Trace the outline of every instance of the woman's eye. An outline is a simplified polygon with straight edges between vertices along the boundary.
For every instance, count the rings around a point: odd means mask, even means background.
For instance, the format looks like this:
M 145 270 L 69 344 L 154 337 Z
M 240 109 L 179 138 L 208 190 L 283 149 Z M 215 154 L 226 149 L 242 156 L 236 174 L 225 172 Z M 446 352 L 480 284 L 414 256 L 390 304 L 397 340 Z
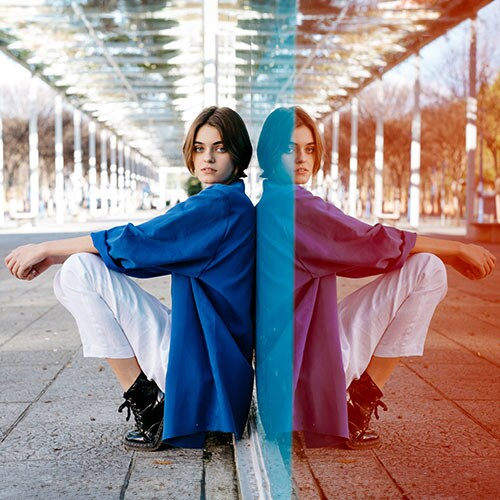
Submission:
M 194 151 L 195 153 L 199 153 L 203 151 L 203 147 L 199 146 L 194 146 L 193 152 Z
M 293 146 L 292 144 L 288 146 L 285 152 L 287 153 L 285 154 L 290 154 L 294 153 L 295 149 L 294 144 Z
M 219 153 L 226 153 L 227 151 L 225 147 L 221 146 L 220 146 L 215 150 Z
M 313 147 L 310 147 L 306 148 L 306 153 L 309 154 L 314 154 L 315 152 L 315 148 Z

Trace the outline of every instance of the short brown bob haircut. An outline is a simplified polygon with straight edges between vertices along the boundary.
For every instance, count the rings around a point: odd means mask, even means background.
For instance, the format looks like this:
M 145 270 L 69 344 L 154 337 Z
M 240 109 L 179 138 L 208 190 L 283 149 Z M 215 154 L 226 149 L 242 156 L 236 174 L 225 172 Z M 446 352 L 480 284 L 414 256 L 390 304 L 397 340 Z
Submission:
M 183 154 L 186 165 L 190 173 L 194 175 L 195 170 L 193 159 L 194 145 L 198 131 L 202 126 L 207 125 L 215 127 L 218 131 L 222 139 L 223 144 L 229 153 L 235 169 L 234 175 L 232 176 L 231 181 L 246 177 L 244 170 L 248 167 L 252 154 L 253 150 L 246 126 L 240 115 L 230 108 L 213 106 L 204 109 L 196 118 L 193 122 L 186 136 L 183 146 Z
M 263 177 L 272 179 L 279 170 L 283 168 L 281 156 L 289 150 L 289 148 L 294 129 L 305 125 L 312 133 L 316 149 L 316 155 L 313 167 L 313 176 L 317 173 L 321 167 L 324 157 L 324 148 L 322 139 L 314 119 L 302 108 L 298 106 L 287 108 L 281 107 L 274 110 L 266 119 L 261 131 L 257 148 L 257 153 L 260 167 L 263 171 Z

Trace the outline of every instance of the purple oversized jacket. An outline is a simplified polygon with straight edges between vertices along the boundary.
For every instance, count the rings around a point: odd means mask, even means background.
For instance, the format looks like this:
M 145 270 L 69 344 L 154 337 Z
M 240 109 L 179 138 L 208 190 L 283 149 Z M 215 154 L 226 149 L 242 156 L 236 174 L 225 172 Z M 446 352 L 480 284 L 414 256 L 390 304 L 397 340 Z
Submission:
M 295 285 L 294 344 L 294 408 L 293 423 L 294 429 L 304 431 L 307 445 L 313 447 L 334 445 L 343 442 L 348 436 L 345 377 L 342 362 L 338 323 L 336 276 L 356 278 L 384 273 L 402 267 L 416 241 L 416 234 L 377 224 L 371 226 L 347 215 L 334 206 L 301 187 L 295 187 Z

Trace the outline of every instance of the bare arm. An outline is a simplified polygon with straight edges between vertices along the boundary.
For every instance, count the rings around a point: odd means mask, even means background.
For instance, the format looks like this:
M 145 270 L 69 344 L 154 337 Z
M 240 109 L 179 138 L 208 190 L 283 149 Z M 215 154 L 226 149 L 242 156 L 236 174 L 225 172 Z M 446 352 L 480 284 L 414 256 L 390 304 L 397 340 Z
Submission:
M 19 279 L 32 280 L 47 269 L 54 264 L 61 264 L 72 254 L 81 252 L 98 253 L 89 235 L 80 237 L 49 241 L 38 244 L 30 244 L 21 246 L 13 250 L 5 259 L 5 263 L 11 274 Z
M 496 261 L 496 257 L 485 248 L 474 244 L 469 244 L 451 240 L 447 240 L 421 236 L 417 234 L 417 239 L 414 247 L 410 253 L 418 253 L 423 252 L 432 253 L 439 257 L 445 264 L 449 264 L 466 277 L 473 280 L 482 279 L 491 273 L 495 267 Z

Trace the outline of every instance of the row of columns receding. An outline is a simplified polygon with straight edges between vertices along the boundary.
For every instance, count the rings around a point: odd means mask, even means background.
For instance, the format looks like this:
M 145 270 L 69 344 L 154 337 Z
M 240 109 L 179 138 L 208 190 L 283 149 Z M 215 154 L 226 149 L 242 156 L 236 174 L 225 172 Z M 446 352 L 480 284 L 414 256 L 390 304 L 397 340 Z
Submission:
M 136 193 L 138 188 L 145 184 L 150 184 L 157 181 L 157 176 L 149 160 L 145 158 L 126 144 L 111 131 L 104 129 L 100 129 L 100 177 L 98 183 L 97 172 L 96 143 L 97 127 L 95 121 L 88 120 L 88 176 L 84 177 L 82 143 L 82 112 L 74 107 L 73 112 L 74 146 L 73 172 L 65 171 L 63 151 L 63 98 L 57 94 L 54 103 L 55 133 L 55 178 L 53 200 L 57 224 L 63 223 L 68 216 L 75 213 L 86 201 L 88 212 L 91 216 L 106 213 L 125 213 L 136 209 Z M 38 116 L 35 92 L 30 92 L 29 143 L 29 213 L 17 214 L 15 210 L 9 210 L 14 218 L 18 215 L 35 220 L 40 216 L 40 182 Z M 0 96 L 0 225 L 5 223 L 4 217 L 7 207 L 4 182 L 4 148 L 2 124 L 2 105 Z

